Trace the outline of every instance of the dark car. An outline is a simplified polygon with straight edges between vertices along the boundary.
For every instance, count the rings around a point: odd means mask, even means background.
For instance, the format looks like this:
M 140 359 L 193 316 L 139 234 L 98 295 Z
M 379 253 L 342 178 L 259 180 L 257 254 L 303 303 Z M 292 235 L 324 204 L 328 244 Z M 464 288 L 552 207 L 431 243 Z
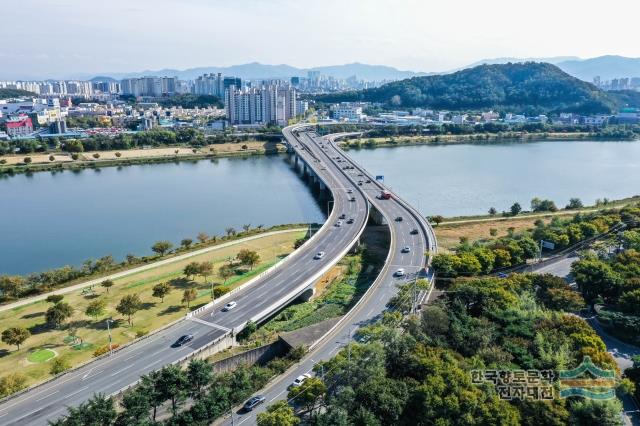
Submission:
M 346 216 L 344 213 L 340 215 L 339 218 L 340 219 L 345 219 L 346 217 Z
M 417 235 L 419 231 L 417 231 L 419 230 L 415 228 L 411 230 L 410 233 L 412 235 Z
M 348 224 L 352 224 L 354 223 L 354 219 L 353 218 L 349 218 L 346 223 Z
M 173 347 L 180 347 L 184 345 L 193 340 L 193 335 L 189 334 L 188 334 L 180 337 L 173 345 Z
M 251 398 L 245 403 L 243 407 L 244 411 L 248 412 L 251 411 L 257 406 L 265 402 L 266 398 L 262 395 L 258 395 Z
M 395 218 L 396 223 L 397 222 L 399 222 L 403 221 L 403 217 L 401 216 L 399 216 Z

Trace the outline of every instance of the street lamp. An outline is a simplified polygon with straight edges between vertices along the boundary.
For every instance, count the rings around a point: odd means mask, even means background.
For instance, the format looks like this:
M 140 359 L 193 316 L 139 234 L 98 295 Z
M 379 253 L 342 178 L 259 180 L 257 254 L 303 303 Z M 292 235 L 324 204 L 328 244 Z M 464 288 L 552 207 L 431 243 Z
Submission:
M 107 326 L 109 338 L 109 354 L 113 353 L 112 352 L 112 338 L 110 330 L 110 323 L 115 321 L 111 320 L 113 319 L 106 319 Z

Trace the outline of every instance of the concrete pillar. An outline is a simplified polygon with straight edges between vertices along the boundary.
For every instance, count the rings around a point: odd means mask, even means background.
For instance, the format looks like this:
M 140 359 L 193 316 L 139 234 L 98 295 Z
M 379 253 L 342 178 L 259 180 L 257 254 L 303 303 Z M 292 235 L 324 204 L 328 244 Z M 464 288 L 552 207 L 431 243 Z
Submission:
M 380 225 L 386 225 L 388 224 L 383 215 L 372 205 L 370 209 L 370 217 L 375 224 Z

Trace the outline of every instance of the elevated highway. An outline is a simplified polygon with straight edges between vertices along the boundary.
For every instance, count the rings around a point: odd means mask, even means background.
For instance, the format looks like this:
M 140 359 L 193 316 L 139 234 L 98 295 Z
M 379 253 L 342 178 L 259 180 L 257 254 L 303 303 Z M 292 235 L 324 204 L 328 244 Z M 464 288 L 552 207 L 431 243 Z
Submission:
M 337 349 L 336 338 L 344 340 L 346 331 L 372 319 L 385 309 L 385 303 L 395 294 L 397 282 L 414 279 L 419 275 L 429 276 L 426 268 L 431 258 L 424 253 L 429 249 L 436 250 L 435 237 L 429 225 L 420 214 L 395 194 L 390 201 L 375 198 L 384 187 L 339 149 L 335 142 L 335 137 L 321 138 L 301 126 L 284 128 L 284 135 L 303 171 L 333 198 L 333 207 L 327 221 L 313 237 L 292 254 L 259 276 L 230 293 L 188 315 L 185 319 L 117 351 L 55 378 L 44 384 L 0 402 L 0 425 L 43 425 L 65 413 L 68 406 L 76 406 L 97 393 L 114 395 L 136 384 L 140 377 L 165 365 L 179 362 L 194 356 L 203 356 L 232 345 L 236 335 L 250 321 L 258 323 L 270 317 L 292 301 L 310 291 L 317 280 L 357 244 L 373 208 L 389 223 L 392 238 L 390 252 L 382 272 L 358 304 L 310 353 L 320 359 L 329 358 Z M 188 345 L 177 348 L 170 347 L 183 334 L 193 334 L 194 338 Z M 238 306 L 229 312 L 222 312 L 221 307 L 232 299 Z M 403 267 L 406 275 L 396 280 L 392 273 Z M 309 355 L 299 366 L 306 369 L 313 361 Z M 342 214 L 346 216 L 341 226 L 335 226 Z M 275 383 L 288 383 L 289 375 Z M 400 252 L 405 245 L 410 248 L 409 253 Z M 314 255 L 325 252 L 320 260 Z M 344 169 L 347 164 L 354 169 Z M 402 221 L 394 220 L 402 215 Z M 418 234 L 410 233 L 417 228 Z
M 277 400 L 286 398 L 288 387 L 297 376 L 310 372 L 319 361 L 330 359 L 334 355 L 352 339 L 358 328 L 375 320 L 386 310 L 387 303 L 397 292 L 399 284 L 410 282 L 418 278 L 424 278 L 432 281 L 433 276 L 429 267 L 432 256 L 437 250 L 437 242 L 433 230 L 424 217 L 409 204 L 396 194 L 387 200 L 378 198 L 383 190 L 390 191 L 340 149 L 335 140 L 348 134 L 337 134 L 320 137 L 307 127 L 302 125 L 286 128 L 284 133 L 289 145 L 297 151 L 301 148 L 307 150 L 324 163 L 332 163 L 340 169 L 350 182 L 350 188 L 361 190 L 375 212 L 379 213 L 389 225 L 391 236 L 391 243 L 385 264 L 375 281 L 360 300 L 340 322 L 313 346 L 301 362 L 259 392 L 266 397 L 266 403 L 249 413 L 238 411 L 233 414 L 234 418 L 229 417 L 218 423 L 228 425 L 255 424 L 257 415 Z M 395 275 L 398 269 L 404 269 L 404 275 L 400 277 Z M 408 246 L 409 251 L 404 250 Z

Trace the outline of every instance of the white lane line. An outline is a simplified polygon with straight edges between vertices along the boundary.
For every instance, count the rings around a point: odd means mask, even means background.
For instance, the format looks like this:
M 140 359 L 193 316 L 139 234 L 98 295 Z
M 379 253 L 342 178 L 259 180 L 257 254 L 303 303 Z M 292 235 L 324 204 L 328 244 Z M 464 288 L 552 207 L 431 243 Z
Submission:
M 34 400 L 37 402 L 45 399 L 59 392 L 59 390 L 57 390 L 51 393 L 41 397 L 41 398 Z
M 190 317 L 189 320 L 200 323 L 207 326 L 221 330 L 226 332 L 230 332 L 232 330 L 231 329 L 206 321 L 196 317 Z
M 81 380 L 83 381 L 87 379 L 88 378 L 93 377 L 97 375 L 104 370 L 98 370 L 93 374 L 88 373 L 83 376 Z
M 132 367 L 134 365 L 132 364 L 131 364 L 126 367 L 115 372 L 111 374 L 110 373 L 110 377 L 112 377 L 119 374 L 124 371 Z
M 67 399 L 89 388 L 89 386 L 86 386 L 72 393 L 65 396 L 65 399 Z

